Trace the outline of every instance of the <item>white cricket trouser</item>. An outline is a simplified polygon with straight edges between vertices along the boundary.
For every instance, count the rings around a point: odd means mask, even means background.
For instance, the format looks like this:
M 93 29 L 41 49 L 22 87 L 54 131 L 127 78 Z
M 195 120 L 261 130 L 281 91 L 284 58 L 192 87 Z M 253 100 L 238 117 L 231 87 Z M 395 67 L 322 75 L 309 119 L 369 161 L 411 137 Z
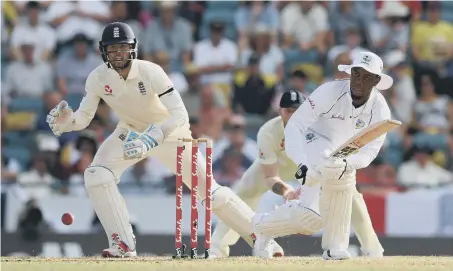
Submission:
M 123 159 L 123 141 L 118 137 L 127 130 L 118 127 L 101 145 L 93 160 L 92 165 L 100 165 L 109 169 L 113 172 L 114 176 L 118 180 L 123 172 L 129 167 L 143 159 Z M 150 151 L 149 156 L 150 156 L 158 160 L 170 170 L 174 173 L 176 173 L 176 157 L 177 139 L 182 137 L 187 138 L 192 138 L 189 130 L 176 131 L 160 145 Z M 191 143 L 187 143 L 186 147 L 186 151 L 183 152 L 183 181 L 189 188 L 191 184 Z M 205 199 L 205 179 L 206 175 L 205 170 L 206 169 L 205 160 L 199 151 L 198 166 L 199 186 L 198 190 L 200 199 Z M 214 181 L 212 185 L 213 192 L 218 186 Z
M 140 161 L 142 159 L 133 159 L 127 160 L 123 158 L 123 141 L 118 137 L 127 130 L 118 127 L 101 145 L 91 165 L 85 172 L 85 185 L 94 207 L 111 243 L 113 239 L 124 241 L 130 249 L 135 248 L 135 243 L 129 223 L 129 215 L 125 203 L 116 186 L 122 173 L 129 167 Z M 212 211 L 219 219 L 224 221 L 242 235 L 251 244 L 252 226 L 251 222 L 254 212 L 228 188 L 220 186 L 213 179 L 212 184 Z M 158 160 L 174 173 L 176 173 L 176 157 L 178 138 L 191 138 L 191 130 L 181 128 L 165 139 L 164 143 L 151 150 L 149 155 Z M 205 200 L 206 170 L 206 162 L 202 154 L 198 151 L 198 199 Z M 183 155 L 183 181 L 189 188 L 191 185 L 191 143 L 187 143 Z

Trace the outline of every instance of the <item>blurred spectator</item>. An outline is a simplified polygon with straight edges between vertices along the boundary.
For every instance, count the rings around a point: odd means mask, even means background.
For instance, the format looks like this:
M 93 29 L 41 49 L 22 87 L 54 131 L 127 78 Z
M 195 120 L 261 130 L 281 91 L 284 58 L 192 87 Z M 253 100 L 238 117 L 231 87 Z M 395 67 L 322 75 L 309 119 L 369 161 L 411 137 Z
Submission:
M 251 31 L 259 24 L 264 25 L 270 31 L 271 39 L 272 41 L 276 37 L 278 29 L 279 21 L 279 14 L 274 4 L 269 1 L 243 1 L 241 6 L 236 10 L 235 16 L 235 20 L 236 28 L 239 33 L 239 39 L 238 43 L 241 44 L 247 42 L 247 38 Z
M 284 35 L 284 40 L 282 46 L 286 48 L 296 45 L 303 51 L 307 51 L 311 49 L 315 49 L 322 54 L 326 53 L 328 47 L 327 40 L 327 36 L 330 29 L 327 10 L 321 5 L 313 1 L 301 1 L 288 4 L 283 9 L 280 14 L 281 29 Z
M 356 7 L 356 2 L 352 1 L 329 1 L 329 19 L 333 34 L 335 44 L 349 44 L 347 37 L 351 34 L 350 30 L 352 29 L 355 30 L 355 34 L 359 36 L 359 39 L 364 26 L 361 24 L 360 15 Z M 360 41 L 358 44 L 354 45 L 351 49 L 355 47 L 360 45 Z
M 382 158 L 379 155 L 371 164 L 369 167 L 362 169 L 357 171 L 357 183 L 358 188 L 361 193 L 373 194 L 377 194 L 384 195 L 390 192 L 395 192 L 399 190 L 398 186 L 396 184 L 396 173 L 394 168 L 390 165 L 384 162 Z
M 251 139 L 247 136 L 245 131 L 246 125 L 246 121 L 244 117 L 240 115 L 235 115 L 230 118 L 226 128 L 226 133 L 222 139 L 217 142 L 213 151 L 213 163 L 215 163 L 223 154 L 227 149 L 231 148 L 236 151 L 240 152 L 245 158 L 243 161 L 243 166 L 247 169 L 258 156 L 258 149 L 256 141 Z
M 119 188 L 122 193 L 137 194 L 147 194 L 159 192 L 159 190 L 164 188 L 163 178 L 168 175 L 168 170 L 161 164 L 156 164 L 153 162 L 159 162 L 151 158 L 147 158 L 149 159 L 144 159 L 129 168 L 122 174 L 120 183 L 119 184 Z M 155 174 L 159 172 L 163 174 Z
M 225 122 L 230 115 L 231 111 L 225 98 L 220 89 L 217 88 L 213 85 L 205 85 L 202 89 L 199 99 L 198 117 L 199 116 L 202 127 L 202 131 L 210 138 L 216 143 L 217 141 L 221 139 L 224 133 L 223 128 Z
M 30 199 L 26 204 L 23 211 L 21 213 L 19 219 L 19 223 L 18 227 L 22 237 L 24 240 L 32 242 L 37 240 L 40 236 L 46 225 L 46 221 L 44 219 L 44 215 L 35 199 Z
M 127 1 L 112 1 L 110 5 L 110 15 L 111 13 L 110 20 L 112 22 L 123 22 L 128 24 L 132 29 L 136 37 L 137 41 L 141 42 L 144 41 L 144 31 L 142 26 L 138 20 L 137 20 L 129 14 Z M 138 46 L 138 50 L 139 58 L 143 55 L 143 51 L 144 49 L 140 46 Z
M 270 84 L 264 80 L 266 79 L 262 74 L 259 69 L 260 58 L 258 54 L 254 53 L 248 60 L 248 65 L 245 76 L 246 77 L 235 80 L 235 87 L 232 105 L 235 112 L 243 114 L 259 115 L 263 117 L 268 113 L 271 106 L 271 102 L 275 92 L 275 83 Z
M 160 16 L 146 28 L 146 38 L 144 42 L 145 52 L 147 60 L 153 60 L 153 55 L 161 51 L 167 52 L 170 58 L 171 68 L 172 71 L 180 69 L 180 66 L 189 64 L 191 59 L 191 52 L 193 44 L 192 31 L 189 22 L 177 15 L 177 1 L 162 1 L 160 4 Z
M 201 76 L 200 80 L 202 84 L 226 84 L 230 85 L 232 81 L 232 72 L 237 60 L 237 47 L 235 43 L 224 36 L 225 23 L 218 21 L 212 21 L 210 24 L 210 37 L 195 44 L 193 51 L 194 63 L 196 65 Z
M 398 183 L 406 188 L 431 188 L 453 182 L 453 174 L 437 165 L 433 162 L 431 156 L 433 152 L 430 148 L 423 146 L 422 147 L 414 146 L 413 152 L 413 156 L 411 160 L 402 164 L 398 171 Z
M 225 151 L 222 156 L 218 162 L 218 166 L 216 168 L 213 173 L 215 179 L 218 184 L 231 187 L 235 183 L 240 180 L 247 167 L 243 165 L 244 156 L 241 152 L 234 149 L 235 148 L 230 148 Z
M 451 22 L 444 21 L 440 19 L 440 3 L 434 2 L 428 2 L 427 17 L 427 21 L 419 22 L 414 25 L 412 35 L 412 44 L 413 54 L 418 63 L 419 64 L 434 68 L 443 62 L 452 58 L 451 48 L 453 43 L 453 26 Z
M 186 70 L 186 75 L 188 82 L 188 91 L 180 94 L 188 112 L 189 117 L 198 117 L 201 119 L 206 119 L 212 116 L 221 119 L 223 114 L 222 111 L 226 108 L 227 104 L 225 99 L 220 90 L 213 85 L 209 84 L 203 85 L 200 82 L 200 76 L 197 68 L 190 64 Z
M 93 40 L 99 40 L 105 23 L 109 22 L 110 16 L 110 12 L 108 4 L 106 1 L 53 1 L 48 8 L 45 16 L 47 22 L 51 24 L 56 29 L 57 41 L 60 46 L 66 45 L 66 43 L 71 41 L 77 33 L 82 33 L 90 39 Z
M 53 177 L 49 172 L 49 167 L 48 162 L 46 159 L 46 155 L 42 153 L 37 153 L 33 158 L 32 165 L 30 169 L 26 172 L 21 173 L 18 177 L 18 182 L 21 186 L 26 192 L 30 198 L 34 198 L 37 199 L 49 197 L 54 191 L 52 187 L 55 181 Z
M 41 98 L 44 92 L 53 90 L 53 80 L 54 76 L 52 68 L 47 62 L 37 61 L 34 60 L 35 41 L 30 37 L 22 40 L 18 45 L 24 60 L 13 61 L 7 68 L 5 82 L 2 89 L 2 95 L 8 95 L 11 97 L 28 97 Z
M 38 133 L 35 137 L 36 150 L 35 151 L 40 153 L 45 156 L 48 164 L 49 173 L 55 178 L 59 180 L 66 180 L 70 173 L 65 166 L 61 164 L 59 160 L 60 144 L 57 137 L 52 134 L 42 133 Z
M 69 174 L 65 179 L 68 181 L 64 183 L 62 192 L 74 195 L 86 195 L 83 176 L 85 169 L 89 167 L 93 160 L 95 154 L 98 148 L 98 143 L 96 139 L 96 134 L 92 131 L 87 130 L 80 132 L 79 136 L 73 144 L 66 146 L 62 155 L 61 159 Z
M 167 74 L 172 82 L 175 88 L 179 93 L 183 93 L 187 91 L 188 87 L 188 84 L 186 79 L 184 75 L 181 71 L 172 71 L 170 66 L 170 62 L 169 55 L 165 52 L 161 51 L 163 52 L 156 53 L 154 61 L 156 64 L 160 65 Z
M 255 54 L 259 56 L 259 69 L 262 74 L 271 75 L 277 75 L 279 82 L 283 77 L 284 70 L 283 67 L 284 57 L 283 53 L 279 47 L 271 42 L 271 34 L 270 29 L 266 26 L 262 24 L 257 24 L 251 33 L 250 38 L 249 46 L 245 48 L 240 48 L 240 60 L 242 67 L 246 66 L 249 61 L 251 56 Z
M 18 174 L 21 172 L 21 167 L 18 161 L 13 158 L 5 157 L 3 151 L 2 150 L 1 157 L 1 165 L 2 163 L 1 171 L 1 182 L 2 186 L 8 184 L 15 183 L 17 179 Z M 4 145 L 2 141 L 2 148 L 3 146 Z
M 101 58 L 97 55 L 95 53 L 90 45 L 92 42 L 86 35 L 79 33 L 74 36 L 72 43 L 74 51 L 69 52 L 66 54 L 59 54 L 56 65 L 57 73 L 57 82 L 59 91 L 64 95 L 71 94 L 83 94 L 85 90 L 85 83 L 88 76 L 94 69 L 102 63 Z
M 278 112 L 280 105 L 280 101 L 283 94 L 287 89 L 298 91 L 304 98 L 309 96 L 316 88 L 316 86 L 308 77 L 305 72 L 300 69 L 297 69 L 293 71 L 288 79 L 288 86 L 286 87 L 282 85 L 277 87 L 277 91 L 272 100 L 272 107 L 275 112 Z
M 354 55 L 356 55 L 364 51 L 369 51 L 361 46 L 362 44 L 362 37 L 359 28 L 352 27 L 344 30 L 344 42 L 339 43 L 339 45 L 333 46 L 328 52 L 327 59 L 328 57 L 328 64 L 333 63 L 336 58 L 337 58 L 339 54 L 344 53 L 348 53 L 350 60 L 354 59 Z M 345 1 L 340 3 L 349 3 Z
M 396 50 L 390 52 L 384 56 L 384 63 L 394 81 L 392 88 L 388 90 L 391 94 L 391 98 L 388 101 L 392 108 L 394 117 L 404 123 L 411 123 L 413 107 L 416 101 L 416 93 L 412 78 L 409 73 L 408 66 L 406 59 L 406 55 L 400 51 Z
M 200 75 L 197 67 L 193 65 L 188 65 L 185 70 L 185 75 L 187 79 L 188 88 L 188 92 L 182 92 L 181 97 L 183 101 L 188 112 L 189 117 L 192 116 L 199 116 L 200 110 L 201 97 L 200 96 L 202 91 L 201 90 L 203 86 L 200 82 Z
M 193 30 L 194 28 L 194 33 L 193 37 L 196 41 L 200 39 L 199 34 L 200 36 L 200 26 L 202 25 L 203 17 L 203 13 L 205 12 L 208 1 L 182 1 L 181 4 L 180 13 L 179 11 L 180 16 L 184 18 L 189 21 L 192 25 Z
M 98 106 L 96 113 L 88 129 L 90 129 L 97 132 L 97 136 L 98 142 L 103 142 L 106 136 L 111 134 L 115 129 L 118 122 L 116 118 L 117 117 L 111 109 L 103 99 L 101 99 Z
M 13 59 L 22 60 L 23 56 L 20 48 L 24 41 L 24 40 L 29 39 L 33 41 L 34 49 L 34 60 L 37 61 L 41 60 L 46 61 L 49 59 L 56 45 L 56 37 L 55 30 L 40 20 L 40 3 L 35 1 L 31 1 L 26 4 L 27 21 L 23 22 L 16 26 L 11 34 L 11 38 L 10 42 Z
M 305 97 L 308 97 L 311 93 L 316 87 L 310 80 L 306 74 L 301 70 L 294 70 L 291 75 L 289 79 L 289 83 L 292 89 L 297 91 Z
M 440 3 L 436 1 L 428 2 L 427 15 L 427 21 L 422 21 L 414 23 L 412 31 L 411 47 L 414 60 L 414 73 L 416 85 L 419 81 L 422 74 L 431 73 L 437 77 L 453 77 L 453 26 L 452 22 L 444 21 L 440 19 Z M 452 96 L 451 89 L 452 80 L 443 83 L 440 87 L 440 93 L 448 94 Z
M 349 52 L 343 52 L 345 53 L 340 53 L 334 60 L 332 65 L 330 66 L 329 67 L 331 71 L 332 75 L 330 78 L 330 76 L 325 78 L 325 82 L 334 80 L 339 79 L 343 79 L 350 78 L 350 75 L 342 71 L 338 71 L 338 65 L 348 65 L 352 64 L 352 60 Z
M 410 35 L 410 28 L 406 18 L 409 16 L 409 8 L 400 2 L 390 1 L 385 1 L 378 13 L 379 20 L 374 21 L 369 25 L 368 34 L 371 42 L 370 47 L 376 54 L 385 54 L 392 50 L 399 50 L 405 53 L 408 46 Z
M 417 0 L 411 1 L 406 1 L 402 0 L 404 1 L 396 1 L 406 5 L 410 10 L 411 21 L 416 21 L 420 20 L 422 13 L 422 1 Z M 380 1 L 369 1 L 370 3 L 375 4 L 377 9 L 380 9 L 382 6 L 386 1 L 378 0 Z M 367 1 L 362 1 L 365 2 Z
M 198 117 L 192 117 L 189 117 L 189 121 L 192 138 L 196 139 L 204 137 L 202 129 L 202 126 L 200 125 L 200 121 Z M 202 150 L 201 148 L 200 150 Z

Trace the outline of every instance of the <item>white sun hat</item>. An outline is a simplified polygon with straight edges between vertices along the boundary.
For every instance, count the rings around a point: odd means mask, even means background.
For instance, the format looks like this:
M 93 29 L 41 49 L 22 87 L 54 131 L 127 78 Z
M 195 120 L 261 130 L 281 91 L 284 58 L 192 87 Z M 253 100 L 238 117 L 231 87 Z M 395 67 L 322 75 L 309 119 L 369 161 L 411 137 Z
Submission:
M 377 55 L 371 52 L 360 52 L 354 56 L 353 64 L 349 65 L 338 65 L 338 70 L 346 73 L 351 74 L 351 69 L 357 67 L 361 67 L 369 72 L 380 76 L 382 78 L 376 86 L 377 90 L 385 90 L 390 88 L 393 84 L 393 79 L 388 75 L 383 73 L 383 62 L 381 58 Z

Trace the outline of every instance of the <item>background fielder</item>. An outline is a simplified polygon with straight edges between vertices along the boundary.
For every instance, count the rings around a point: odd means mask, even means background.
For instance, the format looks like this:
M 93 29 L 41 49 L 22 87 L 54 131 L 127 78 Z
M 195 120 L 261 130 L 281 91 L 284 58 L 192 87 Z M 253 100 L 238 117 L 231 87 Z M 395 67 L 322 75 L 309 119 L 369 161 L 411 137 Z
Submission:
M 58 136 L 62 133 L 83 129 L 89 124 L 95 113 L 101 97 L 119 117 L 120 121 L 115 130 L 103 143 L 96 154 L 92 163 L 85 171 L 84 176 L 86 189 L 95 210 L 108 236 L 110 247 L 101 254 L 106 257 L 135 256 L 135 240 L 129 220 L 129 214 L 124 201 L 117 188 L 119 178 L 124 170 L 149 155 L 153 156 L 174 172 L 176 171 L 176 150 L 178 137 L 191 137 L 187 112 L 179 94 L 174 90 L 171 81 L 161 67 L 153 63 L 136 59 L 137 53 L 137 43 L 133 31 L 127 24 L 115 22 L 105 26 L 99 48 L 105 64 L 99 66 L 87 78 L 85 95 L 78 109 L 74 114 L 64 100 L 49 113 L 47 120 L 54 134 Z M 220 186 L 213 180 L 212 187 L 212 211 L 222 220 L 242 235 L 251 244 L 251 219 L 254 212 L 228 188 Z M 198 166 L 199 186 L 199 198 L 203 200 L 205 196 L 205 164 L 200 162 Z M 190 152 L 184 152 L 183 182 L 190 187 Z

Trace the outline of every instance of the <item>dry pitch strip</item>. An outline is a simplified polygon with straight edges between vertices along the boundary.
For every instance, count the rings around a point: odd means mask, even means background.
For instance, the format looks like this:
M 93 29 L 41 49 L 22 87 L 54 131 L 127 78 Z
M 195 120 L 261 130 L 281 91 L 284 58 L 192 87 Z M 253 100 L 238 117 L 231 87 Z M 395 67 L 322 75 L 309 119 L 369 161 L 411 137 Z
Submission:
M 184 271 L 188 270 L 201 271 L 218 271 L 223 270 L 258 271 L 269 270 L 282 271 L 286 270 L 309 271 L 341 270 L 348 271 L 363 271 L 367 270 L 384 271 L 390 270 L 395 271 L 417 270 L 424 271 L 438 270 L 453 271 L 453 257 L 412 257 L 403 256 L 399 257 L 385 257 L 382 259 L 376 259 L 356 258 L 346 261 L 325 261 L 317 257 L 285 257 L 268 260 L 263 260 L 253 257 L 232 257 L 224 259 L 208 260 L 201 259 L 193 260 L 175 260 L 170 257 L 140 257 L 132 259 L 106 259 L 93 257 L 79 258 L 27 258 L 1 257 L 1 271 L 65 271 L 82 270 L 117 271 L 123 270 L 127 271 L 150 270 L 170 270 Z

